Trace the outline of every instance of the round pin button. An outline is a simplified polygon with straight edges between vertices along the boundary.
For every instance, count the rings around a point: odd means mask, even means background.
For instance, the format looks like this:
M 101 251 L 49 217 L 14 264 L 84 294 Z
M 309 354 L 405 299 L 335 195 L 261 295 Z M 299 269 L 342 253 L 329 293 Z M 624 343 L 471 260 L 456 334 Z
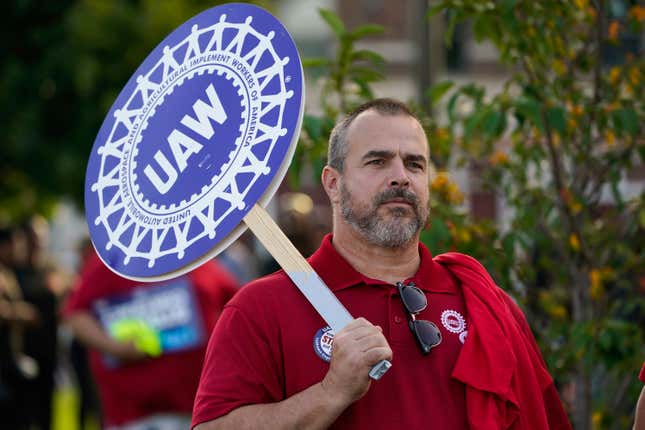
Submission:
M 398 315 L 394 317 L 394 319 L 395 323 L 399 324 L 404 320 L 399 316 Z

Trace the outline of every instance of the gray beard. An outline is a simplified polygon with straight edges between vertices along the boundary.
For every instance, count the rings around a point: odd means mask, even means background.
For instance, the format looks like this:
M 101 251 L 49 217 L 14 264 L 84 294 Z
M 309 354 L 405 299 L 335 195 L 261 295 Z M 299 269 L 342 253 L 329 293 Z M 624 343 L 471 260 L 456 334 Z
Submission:
M 373 199 L 371 207 L 362 207 L 356 208 L 351 206 L 352 194 L 341 184 L 341 199 L 340 204 L 342 217 L 371 244 L 387 248 L 394 248 L 401 247 L 409 243 L 423 227 L 428 217 L 428 209 L 420 207 L 418 198 L 410 191 L 399 188 L 389 189 L 379 194 Z M 383 203 L 394 198 L 401 198 L 411 204 L 414 216 L 409 218 L 410 210 L 402 207 L 388 208 L 390 217 L 385 218 L 378 213 L 379 206 Z

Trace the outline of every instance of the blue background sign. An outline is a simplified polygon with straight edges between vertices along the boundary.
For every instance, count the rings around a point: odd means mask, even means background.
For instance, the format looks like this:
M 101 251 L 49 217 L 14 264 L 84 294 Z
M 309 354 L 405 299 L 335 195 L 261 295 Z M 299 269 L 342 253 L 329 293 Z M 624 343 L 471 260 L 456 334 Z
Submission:
M 137 320 L 143 323 L 157 334 L 159 339 L 162 353 L 180 352 L 193 349 L 204 345 L 206 338 L 202 320 L 202 316 L 189 279 L 185 277 L 181 277 L 164 284 L 134 287 L 128 294 L 120 294 L 98 301 L 94 306 L 94 312 L 106 331 L 110 332 L 113 325 L 123 321 Z M 112 367 L 119 361 L 109 358 L 108 362 Z
M 92 240 L 100 257 L 112 270 L 127 278 L 143 280 L 168 279 L 188 271 L 216 255 L 240 235 L 246 227 L 241 221 L 255 203 L 266 205 L 283 179 L 294 152 L 302 121 L 304 94 L 302 68 L 296 47 L 286 30 L 278 20 L 263 9 L 247 4 L 228 4 L 210 9 L 194 17 L 175 30 L 158 45 L 129 80 L 109 112 L 96 138 L 88 163 L 85 194 L 86 214 Z

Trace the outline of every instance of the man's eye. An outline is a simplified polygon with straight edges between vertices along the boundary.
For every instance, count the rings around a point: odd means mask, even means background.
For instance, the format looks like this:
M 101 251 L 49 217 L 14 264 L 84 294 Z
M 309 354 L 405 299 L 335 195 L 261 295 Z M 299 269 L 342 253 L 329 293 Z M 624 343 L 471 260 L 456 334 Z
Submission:
M 416 162 L 409 162 L 408 165 L 411 169 L 418 170 L 422 170 L 424 169 L 424 165 L 422 163 Z
M 371 160 L 366 164 L 373 165 L 381 165 L 385 162 L 381 159 L 373 159 L 375 160 Z

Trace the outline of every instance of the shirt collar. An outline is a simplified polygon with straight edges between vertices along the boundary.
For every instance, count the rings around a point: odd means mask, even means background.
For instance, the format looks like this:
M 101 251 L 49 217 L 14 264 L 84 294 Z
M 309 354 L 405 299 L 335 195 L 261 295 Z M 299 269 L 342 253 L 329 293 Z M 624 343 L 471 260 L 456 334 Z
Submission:
M 309 259 L 311 265 L 332 291 L 337 291 L 360 284 L 375 285 L 385 285 L 383 281 L 370 278 L 357 271 L 337 252 L 332 243 L 333 235 L 328 233 L 322 241 L 321 246 Z M 441 293 L 450 293 L 455 294 L 457 291 L 452 278 L 445 268 L 434 261 L 430 252 L 423 243 L 419 243 L 419 252 L 421 259 L 420 267 L 413 277 L 402 281 L 412 281 L 420 288 L 428 292 Z

